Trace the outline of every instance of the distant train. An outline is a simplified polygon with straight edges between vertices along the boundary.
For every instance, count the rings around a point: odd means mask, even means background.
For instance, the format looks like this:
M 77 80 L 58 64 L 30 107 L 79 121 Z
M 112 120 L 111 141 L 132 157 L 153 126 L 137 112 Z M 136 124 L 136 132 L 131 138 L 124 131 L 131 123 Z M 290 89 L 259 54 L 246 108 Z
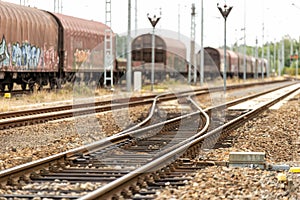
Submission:
M 178 40 L 168 38 L 155 35 L 156 44 L 155 55 L 155 70 L 156 74 L 169 74 L 171 77 L 179 74 L 187 78 L 189 67 L 189 63 L 186 58 L 186 48 L 184 44 Z M 245 55 L 245 59 L 243 54 L 234 52 L 230 50 L 226 50 L 226 74 L 228 78 L 238 77 L 243 79 L 244 71 L 247 78 L 253 78 L 256 76 L 262 76 L 262 74 L 266 75 L 267 65 L 267 60 L 253 57 Z M 151 69 L 151 34 L 143 34 L 134 39 L 132 43 L 132 61 L 137 64 L 133 64 L 133 71 L 141 71 L 147 74 Z M 224 49 L 208 47 L 204 47 L 204 79 L 213 79 L 219 76 L 223 76 L 224 68 Z M 196 55 L 196 66 L 191 65 L 191 70 L 194 70 L 194 67 L 197 67 L 197 76 L 199 77 L 200 62 L 201 56 L 200 50 Z M 246 64 L 244 66 L 244 59 Z
M 268 63 L 266 59 L 256 58 L 251 56 L 245 55 L 245 58 L 243 54 L 234 52 L 230 50 L 226 50 L 226 75 L 231 78 L 235 76 L 240 77 L 238 78 L 243 78 L 244 74 L 244 70 L 247 78 L 254 78 L 255 76 L 259 76 L 266 75 L 267 69 L 267 65 Z M 224 49 L 208 47 L 204 47 L 204 77 L 213 79 L 217 76 L 223 76 L 224 68 L 225 64 L 224 63 Z M 201 52 L 199 51 L 197 55 L 197 65 L 198 69 L 200 68 Z M 246 61 L 244 65 L 244 60 Z

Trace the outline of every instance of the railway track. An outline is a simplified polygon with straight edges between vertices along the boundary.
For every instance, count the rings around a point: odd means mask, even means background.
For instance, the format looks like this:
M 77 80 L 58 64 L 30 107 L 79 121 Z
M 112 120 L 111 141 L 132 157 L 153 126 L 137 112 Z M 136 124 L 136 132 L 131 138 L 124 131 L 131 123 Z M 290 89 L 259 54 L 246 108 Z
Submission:
M 87 103 L 80 103 L 72 105 L 67 105 L 50 107 L 27 110 L 0 113 L 0 130 L 15 127 L 17 127 L 34 124 L 44 123 L 48 121 L 61 119 L 97 113 L 113 110 L 136 106 L 145 105 L 151 105 L 156 95 L 149 95 L 142 97 L 131 97 L 130 99 L 126 98 L 112 100 L 102 101 L 90 102 L 91 100 Z M 165 101 L 174 100 L 186 97 L 191 94 L 198 95 L 202 95 L 207 94 L 213 92 L 222 91 L 223 87 L 216 87 L 212 88 L 207 88 L 190 91 L 185 91 L 174 94 L 165 94 L 159 97 L 159 101 Z M 229 90 L 233 89 L 237 89 L 245 87 L 249 87 L 262 84 L 263 83 L 253 83 L 255 84 L 233 85 L 228 87 Z M 278 81 L 273 82 L 277 83 Z
M 299 85 L 289 91 L 281 90 L 275 98 L 265 100 L 264 104 L 248 110 L 224 109 L 266 94 L 266 92 L 246 97 L 207 109 L 203 112 L 195 103 L 191 103 L 190 113 L 149 126 L 145 126 L 139 129 L 107 138 L 89 145 L 16 167 L 0 172 L 1 195 L 6 198 L 19 198 L 32 199 L 36 197 L 55 199 L 104 199 L 111 198 L 150 199 L 155 197 L 155 190 L 168 185 L 183 185 L 191 178 L 194 171 L 212 163 L 200 163 L 193 160 L 201 150 L 212 147 L 224 133 L 255 116 L 299 88 Z M 217 115 L 212 117 L 212 110 L 218 110 Z M 154 111 L 152 117 L 159 117 Z M 226 113 L 225 119 L 222 115 L 222 111 Z M 188 98 L 188 102 L 193 102 L 192 98 Z M 206 113 L 210 113 L 210 121 Z M 211 121 L 209 129 L 207 123 Z
M 79 173 L 83 173 L 77 166 L 84 166 L 85 162 L 84 158 L 86 153 L 86 148 L 89 148 L 90 153 L 93 152 L 95 156 L 89 158 L 94 160 L 93 162 L 96 167 L 102 171 L 103 177 L 101 177 L 101 172 L 99 175 L 99 171 L 93 176 L 92 170 L 89 172 L 91 173 L 89 177 L 93 182 L 95 181 L 104 184 L 108 181 L 116 178 L 123 174 L 129 172 L 135 164 L 135 168 L 141 165 L 156 154 L 151 153 L 150 151 L 158 147 L 154 145 L 149 151 L 148 155 L 144 154 L 139 154 L 139 149 L 132 146 L 130 150 L 128 149 L 126 150 L 132 153 L 126 155 L 120 152 L 116 152 L 121 150 L 120 148 L 127 144 L 132 144 L 138 142 L 131 136 L 132 132 L 131 134 L 124 134 L 117 137 L 115 136 L 101 142 L 88 147 L 84 147 L 75 151 L 67 152 L 69 158 L 70 166 L 68 170 L 52 176 L 56 176 L 54 181 L 59 179 L 63 176 L 67 178 L 70 182 L 75 181 L 81 179 L 84 181 L 85 177 L 78 178 L 74 178 L 74 174 L 70 174 L 66 176 L 66 173 Z M 105 161 L 98 162 L 98 156 L 102 156 L 106 157 L 107 155 L 112 153 L 113 150 L 115 156 L 119 154 L 123 156 L 118 158 L 116 163 L 114 164 L 115 161 L 111 154 Z M 129 168 L 126 167 L 120 172 L 119 166 L 125 163 L 129 158 L 125 156 L 135 157 L 135 160 L 127 163 Z M 162 122 L 159 127 L 156 127 L 156 129 L 161 129 L 159 128 L 167 129 L 178 125 L 175 121 L 168 126 L 164 126 L 166 125 Z M 140 134 L 144 132 L 148 132 L 146 135 L 152 134 L 153 128 L 147 128 L 143 131 L 141 133 L 137 132 L 136 134 Z M 165 135 L 165 143 L 172 138 L 172 135 Z M 153 135 L 151 143 L 155 141 L 160 141 L 157 136 Z M 31 180 L 39 181 L 42 177 L 37 177 L 35 178 L 29 175 Z M 42 180 L 43 183 L 46 179 L 49 181 L 52 179 L 48 176 L 49 177 Z M 62 159 L 55 156 L 54 160 L 58 159 L 58 160 Z M 40 166 L 30 166 L 30 168 L 35 168 Z M 53 198 L 53 196 L 49 195 L 48 198 Z M 111 169 L 108 169 L 107 166 L 110 166 Z M 62 196 L 58 196 L 55 198 L 59 198 Z M 81 154 L 78 158 L 78 153 Z M 7 179 L 8 183 L 11 181 Z M 90 149 L 91 146 L 94 150 Z M 71 198 L 70 196 L 65 198 Z M 78 168 L 74 169 L 71 168 Z

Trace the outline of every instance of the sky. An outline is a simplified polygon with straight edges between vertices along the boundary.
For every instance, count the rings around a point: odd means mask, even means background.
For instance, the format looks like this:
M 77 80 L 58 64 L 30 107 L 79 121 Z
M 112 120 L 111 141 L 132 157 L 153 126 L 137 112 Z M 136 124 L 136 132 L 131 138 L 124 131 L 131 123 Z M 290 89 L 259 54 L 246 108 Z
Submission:
M 245 41 L 247 45 L 255 46 L 257 37 L 259 47 L 262 43 L 278 41 L 285 35 L 289 35 L 293 38 L 299 40 L 300 32 L 299 26 L 297 27 L 300 16 L 300 0 L 207 0 L 203 0 L 203 16 L 204 46 L 218 47 L 224 45 L 224 20 L 221 14 L 217 8 L 217 2 L 221 8 L 225 5 L 233 7 L 226 21 L 227 33 L 226 42 L 229 47 L 236 42 L 240 44 L 244 43 L 244 27 L 246 27 L 245 36 Z M 137 0 L 137 29 L 147 29 L 151 30 L 152 27 L 147 17 L 147 12 L 151 16 L 161 14 L 161 18 L 156 27 L 157 32 L 162 29 L 177 32 L 180 26 L 180 33 L 189 38 L 191 30 L 191 5 L 195 2 L 196 10 L 196 43 L 200 46 L 201 36 L 201 0 Z M 81 18 L 98 21 L 105 23 L 105 0 L 60 0 L 62 3 L 62 14 L 69 15 Z M 128 0 L 111 0 L 111 9 L 112 13 L 111 26 L 114 32 L 120 34 L 127 34 L 128 20 Z M 38 8 L 50 11 L 54 11 L 54 0 L 3 0 L 10 2 Z M 132 8 L 132 18 L 131 29 L 135 31 L 135 4 L 136 0 L 131 0 Z

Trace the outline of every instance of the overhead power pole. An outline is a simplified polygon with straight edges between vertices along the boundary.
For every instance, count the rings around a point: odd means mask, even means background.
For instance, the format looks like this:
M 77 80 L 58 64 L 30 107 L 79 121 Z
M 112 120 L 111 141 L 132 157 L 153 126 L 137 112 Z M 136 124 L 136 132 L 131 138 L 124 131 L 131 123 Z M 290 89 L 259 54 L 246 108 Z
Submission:
M 204 24 L 204 13 L 203 4 L 203 0 L 201 0 L 201 46 L 200 63 L 200 86 L 203 86 L 204 82 L 204 45 L 203 41 L 204 35 L 203 36 L 204 32 L 204 28 L 203 30 Z
M 155 15 L 151 18 L 148 13 L 147 16 L 153 28 L 152 35 L 152 49 L 151 56 L 152 54 L 151 69 L 151 90 L 152 92 L 154 88 L 154 84 L 155 80 L 154 82 L 155 78 L 154 80 L 155 71 L 154 73 L 155 69 L 154 70 L 155 66 L 155 27 L 160 19 L 162 17 L 156 17 L 156 15 Z
M 258 59 L 258 41 L 257 36 L 255 42 L 256 42 L 255 53 L 255 58 Z M 260 66 L 258 65 L 260 65 L 259 61 L 258 63 L 255 70 L 255 79 L 258 79 L 258 69 Z
M 224 88 L 224 93 L 226 96 L 226 82 L 227 64 L 226 55 L 227 51 L 226 42 L 226 24 L 227 18 L 229 14 L 233 7 L 231 6 L 232 7 L 227 7 L 226 3 L 224 6 L 224 8 L 223 10 L 220 6 L 219 8 L 219 4 L 217 4 L 217 6 L 224 19 L 224 67 L 223 72 Z
M 272 72 L 273 74 L 273 69 L 275 73 L 276 69 L 276 52 L 277 54 L 276 45 L 276 41 L 275 39 L 274 44 L 273 58 L 274 65 L 273 63 Z
M 180 4 L 178 4 L 178 40 L 180 40 Z
M 285 66 L 285 59 L 284 61 L 285 56 L 285 52 L 284 51 L 285 47 L 284 42 L 284 37 L 282 40 L 282 44 L 281 48 L 282 46 L 281 53 L 281 58 L 282 62 L 281 63 L 281 67 L 279 71 L 279 76 L 281 76 L 281 70 L 283 70 Z
M 135 0 L 135 38 L 137 35 L 138 24 L 137 26 L 138 23 L 137 14 L 138 10 L 137 5 L 137 0 Z
M 104 87 L 108 86 L 107 85 L 107 82 L 110 81 L 111 85 L 112 88 L 113 86 L 113 49 L 112 44 L 113 40 L 113 36 L 111 28 L 111 0 L 106 0 L 105 11 L 105 24 L 108 26 L 105 31 L 104 46 L 104 54 L 105 52 L 104 59 Z M 108 72 L 110 72 L 108 77 Z
M 130 92 L 131 90 L 132 79 L 131 72 L 132 74 L 131 63 L 131 0 L 128 0 L 128 20 L 127 37 L 127 59 L 126 76 L 126 86 L 127 92 Z
M 265 62 L 264 57 L 264 22 L 262 25 L 262 55 L 261 70 L 261 75 L 263 81 L 264 79 L 264 66 Z
M 60 12 L 62 15 L 62 11 L 63 5 L 62 4 L 62 0 L 60 0 Z
M 270 42 L 268 42 L 267 45 L 268 49 L 267 47 L 267 67 L 266 65 L 267 72 L 266 73 L 268 79 L 270 76 L 270 62 L 271 64 L 270 55 Z
M 290 38 L 290 58 L 291 62 L 290 63 L 290 67 L 292 67 L 292 59 L 294 54 L 293 51 L 293 40 L 294 39 Z
M 62 0 L 54 0 L 54 12 L 61 13 L 62 13 L 62 6 L 63 8 L 62 4 Z M 25 0 L 24 1 L 24 6 L 25 4 Z M 20 0 L 20 4 L 21 4 L 21 0 Z
M 194 74 L 194 83 L 196 83 L 197 72 L 196 74 L 195 71 L 196 70 L 197 70 L 195 66 L 195 25 L 196 27 L 195 20 L 195 5 L 193 2 L 192 6 L 191 19 L 191 33 L 190 56 L 189 68 L 188 77 L 188 82 L 191 83 L 192 73 Z M 193 69 L 192 70 L 192 65 L 195 68 Z
M 244 25 L 243 29 L 242 29 L 244 33 L 244 38 L 243 36 L 244 40 L 243 55 L 243 62 L 244 68 L 243 79 L 245 82 L 247 77 L 246 74 L 247 73 L 246 70 L 247 72 L 246 65 L 246 0 L 244 0 Z
M 278 77 L 282 76 L 280 75 L 281 61 L 281 41 L 279 41 L 278 48 L 278 54 L 277 58 L 278 56 L 277 60 L 278 58 L 277 65 L 277 75 Z

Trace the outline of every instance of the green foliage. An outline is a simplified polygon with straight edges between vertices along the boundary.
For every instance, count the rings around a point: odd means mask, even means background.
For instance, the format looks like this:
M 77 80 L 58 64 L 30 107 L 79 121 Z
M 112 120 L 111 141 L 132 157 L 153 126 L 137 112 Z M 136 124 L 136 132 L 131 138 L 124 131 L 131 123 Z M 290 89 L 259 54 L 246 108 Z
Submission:
M 117 58 L 124 58 L 126 57 L 127 47 L 127 36 L 122 36 L 116 35 L 116 52 Z
M 296 68 L 286 67 L 285 67 L 283 71 L 283 73 L 291 76 L 295 76 L 296 74 Z M 298 77 L 299 75 L 299 69 L 298 71 Z
M 86 85 L 82 84 L 80 85 L 74 84 L 73 89 L 73 95 L 76 97 L 93 97 L 95 94 L 95 90 L 92 88 Z

